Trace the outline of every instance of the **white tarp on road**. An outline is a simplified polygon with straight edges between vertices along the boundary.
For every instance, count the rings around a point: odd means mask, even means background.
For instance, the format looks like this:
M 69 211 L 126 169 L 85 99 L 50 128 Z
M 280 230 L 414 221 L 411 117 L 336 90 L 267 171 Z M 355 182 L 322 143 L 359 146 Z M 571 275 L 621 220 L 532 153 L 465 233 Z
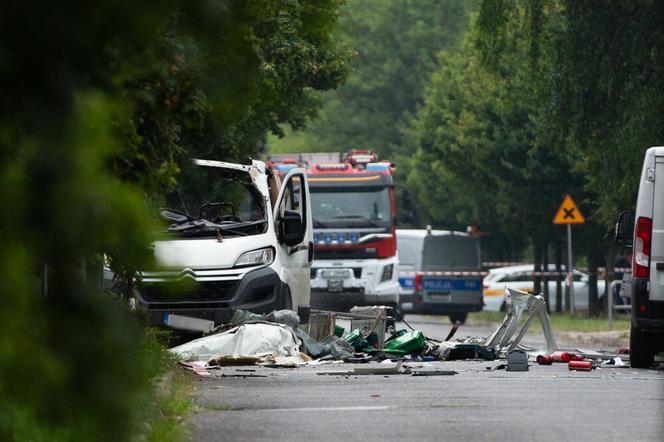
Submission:
M 290 356 L 300 356 L 300 341 L 295 335 L 290 327 L 282 324 L 261 322 L 243 324 L 225 332 L 204 337 L 170 349 L 174 353 L 183 360 L 192 361 L 208 361 L 212 359 L 227 358 L 239 359 L 250 358 L 262 359 L 267 357 Z

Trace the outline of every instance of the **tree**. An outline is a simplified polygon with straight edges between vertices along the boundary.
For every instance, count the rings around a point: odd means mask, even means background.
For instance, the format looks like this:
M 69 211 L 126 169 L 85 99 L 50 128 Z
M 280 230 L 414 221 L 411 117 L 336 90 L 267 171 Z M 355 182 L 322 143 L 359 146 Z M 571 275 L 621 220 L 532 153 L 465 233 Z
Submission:
M 491 236 L 482 241 L 486 255 L 499 259 L 514 259 L 529 238 L 538 249 L 544 247 L 545 239 L 555 234 L 550 220 L 565 188 L 575 182 L 566 158 L 537 140 L 537 127 L 539 91 L 534 88 L 526 66 L 529 62 L 527 50 L 516 37 L 522 31 L 516 28 L 505 44 L 511 45 L 508 54 L 488 68 L 472 45 L 476 31 L 468 36 L 461 51 L 455 54 L 441 53 L 440 69 L 432 76 L 431 84 L 425 91 L 425 102 L 406 131 L 407 140 L 399 151 L 412 153 L 399 159 L 408 166 L 402 173 L 415 194 L 424 218 L 431 224 L 460 228 L 471 225 L 479 226 L 480 230 L 491 232 Z
M 172 185 L 177 177 L 177 163 L 193 157 L 238 161 L 262 153 L 267 132 L 281 135 L 280 123 L 302 128 L 306 119 L 314 114 L 320 103 L 315 92 L 334 88 L 343 81 L 350 71 L 350 50 L 330 37 L 342 0 L 328 0 L 312 3 L 295 0 L 253 2 L 221 2 L 217 20 L 200 16 L 206 9 L 189 6 L 174 15 L 172 20 L 162 29 L 159 44 L 147 56 L 159 60 L 147 74 L 133 78 L 124 85 L 126 99 L 134 104 L 134 115 L 123 120 L 122 130 L 128 141 L 127 148 L 115 163 L 116 171 L 122 176 L 160 194 L 162 186 Z M 146 182 L 146 176 L 156 181 Z M 198 23 L 206 24 L 199 30 Z
M 556 145 L 572 158 L 584 177 L 584 187 L 596 201 L 594 212 L 597 221 L 609 229 L 618 211 L 633 204 L 638 176 L 644 150 L 662 139 L 659 110 L 663 108 L 661 94 L 656 93 L 662 86 L 663 58 L 658 56 L 664 49 L 664 33 L 661 26 L 664 20 L 664 5 L 656 1 L 635 1 L 615 2 L 603 0 L 580 2 L 562 0 L 546 3 L 533 1 L 511 2 L 484 0 L 481 4 L 481 35 L 478 41 L 487 59 L 505 55 L 500 45 L 491 43 L 504 40 L 506 31 L 516 25 L 540 29 L 550 27 L 553 32 L 534 32 L 523 36 L 524 44 L 538 48 L 536 59 L 548 63 L 548 75 L 539 76 L 539 88 L 547 91 L 548 100 L 542 103 L 543 118 L 539 123 L 541 135 L 558 139 Z M 531 10 L 530 15 L 517 12 L 526 9 Z
M 0 201 L 7 212 L 0 222 L 0 440 L 129 440 L 142 430 L 140 421 L 153 393 L 153 380 L 163 366 L 165 356 L 153 348 L 140 323 L 119 300 L 103 294 L 86 273 L 105 251 L 116 264 L 132 270 L 147 265 L 152 255 L 148 247 L 156 230 L 145 198 L 174 183 L 180 161 L 199 153 L 221 158 L 256 153 L 256 144 L 275 123 L 299 121 L 314 110 L 309 90 L 331 87 L 345 75 L 343 52 L 329 37 L 339 2 L 332 0 L 312 4 L 295 0 L 272 1 L 134 2 L 130 5 L 102 0 L 95 2 L 12 2 L 4 4 L 0 20 L 0 80 L 5 87 L 0 108 Z
M 590 209 L 584 253 L 588 254 L 591 274 L 595 273 L 596 264 L 601 261 L 597 251 L 607 249 L 606 242 L 618 212 L 634 204 L 640 167 L 645 149 L 660 142 L 664 133 L 660 123 L 664 100 L 657 91 L 661 90 L 664 65 L 661 54 L 664 49 L 664 5 L 656 1 L 633 1 L 617 2 L 598 0 L 581 2 L 562 0 L 552 2 L 483 0 L 480 9 L 480 29 L 478 45 L 489 63 L 506 55 L 502 42 L 516 25 L 532 30 L 519 38 L 531 50 L 533 66 L 546 65 L 543 75 L 533 77 L 533 84 L 544 93 L 537 133 L 541 141 L 560 150 L 571 159 L 576 171 L 583 176 L 583 204 Z M 596 294 L 591 293 L 591 308 L 595 303 Z
M 317 118 L 302 132 L 286 131 L 287 136 L 282 140 L 271 139 L 272 151 L 289 151 L 305 149 L 309 151 L 345 151 L 351 148 L 374 148 L 385 158 L 391 157 L 401 139 L 400 126 L 406 116 L 413 112 L 423 99 L 423 87 L 438 64 L 437 53 L 442 50 L 453 50 L 467 26 L 467 15 L 475 3 L 450 0 L 351 0 L 342 11 L 338 31 L 339 37 L 355 49 L 356 55 L 353 61 L 354 73 L 342 87 L 323 95 L 324 105 Z M 290 125 L 296 130 L 302 127 Z

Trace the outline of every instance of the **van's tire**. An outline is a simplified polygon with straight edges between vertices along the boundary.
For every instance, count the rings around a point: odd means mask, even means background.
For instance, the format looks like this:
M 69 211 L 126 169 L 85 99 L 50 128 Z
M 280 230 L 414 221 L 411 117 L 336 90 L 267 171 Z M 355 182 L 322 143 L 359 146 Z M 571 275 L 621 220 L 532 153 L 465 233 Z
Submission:
M 453 325 L 456 321 L 458 321 L 462 324 L 464 324 L 467 318 L 468 314 L 468 312 L 463 312 L 459 313 L 454 313 L 449 315 L 449 318 Z
M 632 368 L 648 368 L 652 365 L 654 358 L 654 349 L 652 345 L 651 338 L 649 334 L 637 329 L 632 323 L 630 333 L 630 363 Z

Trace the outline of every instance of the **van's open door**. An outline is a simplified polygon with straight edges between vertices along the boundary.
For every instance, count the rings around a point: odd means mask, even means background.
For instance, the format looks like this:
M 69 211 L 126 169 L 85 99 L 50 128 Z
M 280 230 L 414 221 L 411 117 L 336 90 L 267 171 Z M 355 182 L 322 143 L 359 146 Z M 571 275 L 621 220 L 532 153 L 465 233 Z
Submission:
M 292 308 L 300 313 L 298 307 L 309 306 L 310 292 L 310 269 L 313 258 L 313 225 L 308 184 L 305 169 L 297 168 L 290 171 L 283 180 L 274 211 L 275 226 L 278 239 L 277 253 L 283 266 L 284 280 L 288 285 L 291 293 Z

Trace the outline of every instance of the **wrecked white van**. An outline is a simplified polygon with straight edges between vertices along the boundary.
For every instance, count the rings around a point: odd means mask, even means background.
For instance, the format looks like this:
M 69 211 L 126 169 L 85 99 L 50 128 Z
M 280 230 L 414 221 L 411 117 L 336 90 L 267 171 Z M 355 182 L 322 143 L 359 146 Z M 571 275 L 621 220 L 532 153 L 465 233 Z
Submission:
M 313 257 L 311 208 L 306 174 L 302 168 L 292 169 L 280 183 L 279 176 L 260 161 L 254 160 L 248 165 L 194 159 L 193 165 L 184 166 L 182 183 L 166 196 L 167 207 L 159 212 L 166 221 L 165 236 L 153 244 L 156 268 L 140 272 L 136 280 L 135 297 L 138 305 L 146 311 L 151 324 L 196 330 L 203 324 L 227 323 L 236 308 L 261 313 L 286 308 L 297 311 L 302 322 L 308 322 L 310 303 L 309 271 Z

